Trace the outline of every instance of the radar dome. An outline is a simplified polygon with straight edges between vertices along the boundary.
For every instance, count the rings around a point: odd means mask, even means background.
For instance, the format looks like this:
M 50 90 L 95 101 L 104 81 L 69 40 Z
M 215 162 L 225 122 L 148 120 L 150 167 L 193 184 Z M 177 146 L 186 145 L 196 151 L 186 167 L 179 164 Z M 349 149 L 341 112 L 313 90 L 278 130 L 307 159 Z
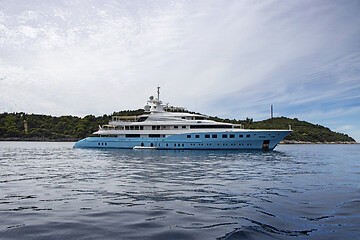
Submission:
M 152 101 L 154 98 L 154 96 L 150 96 L 149 99 Z
M 146 112 L 150 111 L 150 106 L 149 105 L 145 105 L 144 108 L 144 109 Z

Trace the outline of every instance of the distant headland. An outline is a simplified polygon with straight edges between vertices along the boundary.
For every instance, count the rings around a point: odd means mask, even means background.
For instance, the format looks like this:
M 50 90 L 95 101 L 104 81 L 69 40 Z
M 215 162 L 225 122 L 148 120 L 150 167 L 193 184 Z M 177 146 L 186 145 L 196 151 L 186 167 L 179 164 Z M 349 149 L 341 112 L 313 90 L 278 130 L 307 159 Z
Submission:
M 144 113 L 143 109 L 137 110 L 125 110 L 108 115 L 98 116 L 89 115 L 82 118 L 74 116 L 66 116 L 56 117 L 47 115 L 27 114 L 22 112 L 18 113 L 0 113 L 0 141 L 76 141 L 89 136 L 98 129 L 98 126 L 108 124 L 112 116 L 122 116 L 139 115 Z M 332 131 L 328 128 L 317 124 L 313 124 L 305 121 L 301 121 L 296 118 L 293 119 L 284 117 L 273 118 L 261 121 L 254 121 L 248 118 L 244 120 L 228 119 L 224 119 L 216 117 L 208 117 L 210 119 L 222 122 L 234 123 L 243 125 L 245 129 L 289 129 L 289 124 L 293 132 L 280 143 L 289 144 L 355 144 L 356 142 L 353 138 L 345 134 Z

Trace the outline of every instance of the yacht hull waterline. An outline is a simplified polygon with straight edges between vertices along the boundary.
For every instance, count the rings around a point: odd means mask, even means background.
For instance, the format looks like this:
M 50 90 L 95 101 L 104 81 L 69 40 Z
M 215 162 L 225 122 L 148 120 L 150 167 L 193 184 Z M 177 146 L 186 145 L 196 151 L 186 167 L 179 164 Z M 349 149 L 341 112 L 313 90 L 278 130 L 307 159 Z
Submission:
M 145 107 L 145 114 L 139 116 L 127 117 L 120 117 L 114 116 L 108 125 L 100 126 L 98 131 L 94 133 L 95 137 L 88 137 L 75 143 L 74 148 L 91 148 L 114 149 L 134 149 L 143 150 L 147 149 L 158 150 L 273 150 L 279 142 L 292 132 L 291 130 L 259 130 L 243 129 L 241 125 L 228 123 L 216 122 L 212 120 L 208 120 L 207 116 L 203 115 L 185 112 L 168 112 L 164 109 L 171 109 L 159 100 L 159 87 L 158 90 L 158 98 L 150 97 L 148 101 L 152 106 L 147 104 Z

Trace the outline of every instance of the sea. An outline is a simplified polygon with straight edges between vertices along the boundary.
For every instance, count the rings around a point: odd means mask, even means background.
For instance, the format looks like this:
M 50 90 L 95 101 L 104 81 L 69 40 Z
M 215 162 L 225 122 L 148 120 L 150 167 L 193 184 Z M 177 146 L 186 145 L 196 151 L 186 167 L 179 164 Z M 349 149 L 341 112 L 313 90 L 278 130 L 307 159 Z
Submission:
M 0 239 L 47 239 L 77 239 L 157 239 L 175 240 L 180 239 L 354 239 L 360 239 L 360 145 L 280 145 L 272 152 L 255 151 L 125 150 L 73 149 L 73 142 L 0 142 Z

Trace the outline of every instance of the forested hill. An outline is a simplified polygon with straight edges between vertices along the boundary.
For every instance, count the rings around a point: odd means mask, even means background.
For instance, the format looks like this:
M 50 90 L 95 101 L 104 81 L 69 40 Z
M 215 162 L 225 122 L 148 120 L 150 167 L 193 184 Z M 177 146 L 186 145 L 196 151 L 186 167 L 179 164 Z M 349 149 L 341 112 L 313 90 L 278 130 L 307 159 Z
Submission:
M 42 115 L 19 113 L 4 113 L 0 114 L 0 140 L 38 140 L 69 141 L 75 141 L 89 136 L 98 129 L 99 125 L 107 124 L 113 115 L 121 116 L 138 115 L 143 114 L 145 110 L 140 109 L 136 110 L 127 110 L 113 113 L 112 115 L 105 115 L 96 117 L 91 114 L 83 118 L 68 116 L 55 117 L 46 115 Z M 290 124 L 293 131 L 285 140 L 289 142 L 295 141 L 300 142 L 355 142 L 354 139 L 345 134 L 334 132 L 328 128 L 296 119 L 291 119 L 283 117 L 254 122 L 250 119 L 242 120 L 237 120 L 223 119 L 214 117 L 209 118 L 217 121 L 235 123 L 244 125 L 246 129 L 289 129 Z M 27 131 L 24 130 L 27 126 Z
M 305 121 L 300 121 L 296 118 L 292 119 L 284 117 L 279 117 L 281 118 L 276 118 L 255 122 L 245 125 L 247 128 L 254 129 L 289 129 L 289 124 L 293 132 L 284 139 L 288 142 L 296 141 L 299 142 L 311 142 L 315 143 L 334 142 L 351 142 L 355 143 L 354 139 L 345 134 L 332 131 L 328 128 L 317 124 L 313 124 Z

